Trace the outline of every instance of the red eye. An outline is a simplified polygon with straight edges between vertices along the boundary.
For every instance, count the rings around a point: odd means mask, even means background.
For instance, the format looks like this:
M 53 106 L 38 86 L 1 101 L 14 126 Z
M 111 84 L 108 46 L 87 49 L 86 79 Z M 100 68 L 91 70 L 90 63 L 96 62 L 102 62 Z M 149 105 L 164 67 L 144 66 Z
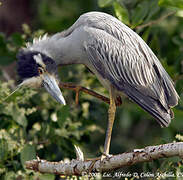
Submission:
M 43 74 L 43 69 L 42 68 L 38 68 L 38 72 L 40 75 Z

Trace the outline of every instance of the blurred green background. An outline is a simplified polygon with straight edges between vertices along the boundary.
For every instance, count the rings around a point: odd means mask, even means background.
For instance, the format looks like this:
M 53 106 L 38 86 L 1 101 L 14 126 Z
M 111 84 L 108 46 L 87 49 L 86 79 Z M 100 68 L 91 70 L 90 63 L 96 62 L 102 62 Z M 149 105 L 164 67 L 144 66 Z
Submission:
M 71 91 L 64 89 L 62 91 L 67 102 L 67 106 L 61 106 L 52 99 L 44 89 L 35 90 L 31 89 L 21 89 L 4 101 L 4 98 L 10 94 L 19 82 L 16 72 L 16 53 L 26 42 L 47 32 L 52 34 L 66 29 L 74 23 L 81 14 L 90 11 L 101 11 L 106 12 L 115 16 L 134 30 L 142 37 L 155 53 L 163 65 L 174 81 L 177 91 L 180 96 L 180 102 L 178 106 L 174 108 L 175 117 L 169 127 L 162 129 L 154 119 L 135 104 L 127 99 L 123 100 L 123 105 L 118 108 L 113 130 L 110 154 L 116 154 L 131 150 L 135 148 L 142 148 L 146 146 L 166 143 L 174 141 L 177 134 L 182 134 L 183 126 L 183 107 L 182 100 L 183 96 L 182 92 L 183 84 L 183 0 L 92 0 L 14 0 L 1 1 L 0 10 L 0 179 L 14 179 L 18 180 L 25 179 L 60 179 L 61 177 L 53 175 L 42 175 L 25 169 L 24 164 L 25 161 L 36 157 L 36 153 L 42 159 L 53 161 L 63 160 L 66 158 L 75 159 L 74 144 L 79 145 L 86 157 L 93 157 L 100 156 L 103 148 L 107 123 L 107 115 L 108 105 L 86 94 L 80 93 L 79 105 L 75 105 L 75 93 Z M 91 89 L 108 97 L 108 92 L 103 88 L 94 75 L 92 75 L 83 65 L 74 65 L 59 68 L 60 78 L 63 82 L 72 82 Z M 171 171 L 175 173 L 183 170 L 182 162 L 177 158 L 170 158 L 147 163 L 143 163 L 124 168 L 120 171 L 127 172 L 160 172 Z

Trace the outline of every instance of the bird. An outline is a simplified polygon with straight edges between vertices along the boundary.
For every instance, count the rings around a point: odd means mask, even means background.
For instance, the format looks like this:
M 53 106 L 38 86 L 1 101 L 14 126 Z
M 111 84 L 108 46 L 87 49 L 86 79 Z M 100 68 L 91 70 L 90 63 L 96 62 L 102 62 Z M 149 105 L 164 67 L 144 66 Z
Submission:
M 82 14 L 71 27 L 63 31 L 50 36 L 46 35 L 37 39 L 34 39 L 32 43 L 27 43 L 25 47 L 20 50 L 17 55 L 18 63 L 18 73 L 22 81 L 21 85 L 33 87 L 45 87 L 48 92 L 60 103 L 64 105 L 67 104 L 59 88 L 58 83 L 57 66 L 62 66 L 72 64 L 83 64 L 95 75 L 103 86 L 108 90 L 110 101 L 108 112 L 108 121 L 103 154 L 108 156 L 109 154 L 112 130 L 115 118 L 116 106 L 115 102 L 117 98 L 126 96 L 154 117 L 160 125 L 162 127 L 167 127 L 175 116 L 171 108 L 178 104 L 179 96 L 176 91 L 172 80 L 154 53 L 141 37 L 135 32 L 112 15 L 106 13 L 93 11 Z

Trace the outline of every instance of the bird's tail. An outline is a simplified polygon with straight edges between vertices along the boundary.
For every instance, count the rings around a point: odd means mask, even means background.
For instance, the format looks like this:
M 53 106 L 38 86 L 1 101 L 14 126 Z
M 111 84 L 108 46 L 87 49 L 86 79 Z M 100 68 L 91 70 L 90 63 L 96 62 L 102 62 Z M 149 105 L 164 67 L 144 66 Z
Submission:
M 161 127 L 166 127 L 170 124 L 171 120 L 174 116 L 173 112 L 169 106 L 167 109 L 162 105 L 158 99 L 155 99 L 150 96 L 146 96 L 141 92 L 138 90 L 134 88 L 128 88 L 128 91 L 125 92 L 126 95 L 140 106 L 145 110 L 151 114 L 151 115 L 155 117 L 156 121 L 157 120 Z

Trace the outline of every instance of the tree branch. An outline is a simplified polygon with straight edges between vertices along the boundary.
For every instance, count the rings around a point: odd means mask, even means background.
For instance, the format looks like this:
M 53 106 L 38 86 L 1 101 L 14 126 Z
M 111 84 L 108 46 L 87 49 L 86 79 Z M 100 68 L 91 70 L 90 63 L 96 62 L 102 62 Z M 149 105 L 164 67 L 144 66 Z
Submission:
M 159 23 L 168 17 L 174 14 L 175 14 L 174 10 L 173 12 L 169 12 L 169 13 L 164 15 L 158 19 L 156 20 L 151 21 L 145 24 L 140 25 L 134 28 L 138 30 L 152 25 L 154 24 L 158 24 Z
M 183 158 L 183 142 L 173 142 L 175 143 L 163 144 L 164 145 L 150 146 L 146 147 L 143 149 L 138 149 L 134 150 L 131 152 L 126 152 L 122 154 L 117 155 L 113 155 L 110 157 L 105 158 L 103 161 L 99 160 L 94 161 L 90 160 L 86 160 L 82 161 L 81 159 L 76 160 L 74 159 L 72 160 L 68 163 L 64 163 L 63 161 L 57 162 L 51 162 L 44 160 L 40 160 L 40 159 L 28 161 L 25 163 L 27 169 L 31 169 L 35 171 L 39 171 L 41 173 L 48 173 L 62 175 L 85 175 L 91 172 L 98 172 L 102 173 L 113 170 L 121 168 L 125 166 L 130 166 L 137 163 L 144 162 L 148 162 L 157 159 L 162 158 L 166 158 L 176 156 L 180 156 L 178 157 Z

